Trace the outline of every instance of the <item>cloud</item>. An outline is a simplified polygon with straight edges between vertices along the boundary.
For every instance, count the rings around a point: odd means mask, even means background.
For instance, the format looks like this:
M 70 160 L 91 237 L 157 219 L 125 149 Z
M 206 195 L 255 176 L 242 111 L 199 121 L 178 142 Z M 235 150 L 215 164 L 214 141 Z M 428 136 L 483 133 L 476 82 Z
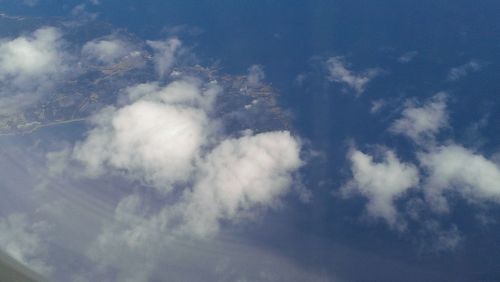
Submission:
M 455 192 L 472 202 L 479 200 L 488 200 L 500 202 L 500 186 L 496 183 L 500 183 L 500 170 L 497 164 L 480 155 L 473 152 L 460 145 L 449 142 L 440 145 L 435 142 L 434 137 L 440 130 L 448 125 L 448 115 L 446 109 L 446 94 L 438 93 L 422 106 L 411 105 L 403 110 L 403 117 L 395 121 L 390 129 L 394 133 L 406 135 L 420 146 L 419 150 L 416 154 L 422 168 L 425 172 L 426 178 L 423 184 L 428 203 L 437 211 L 448 211 L 449 209 L 445 194 L 446 190 Z M 429 140 L 433 142 L 424 142 Z
M 481 69 L 481 65 L 476 61 L 472 60 L 467 63 L 463 65 L 453 68 L 449 71 L 447 78 L 450 81 L 456 81 L 466 76 L 470 73 L 479 71 Z
M 79 20 L 79 21 L 86 22 L 95 20 L 98 16 L 98 13 L 93 13 L 88 11 L 87 9 L 87 5 L 85 4 L 80 4 L 76 6 L 71 10 L 71 15 L 75 18 Z M 90 4 L 94 5 L 94 2 Z
M 273 206 L 278 198 L 287 193 L 293 182 L 292 173 L 300 167 L 302 163 L 299 156 L 300 144 L 287 131 L 280 132 L 270 132 L 249 136 L 244 136 L 237 139 L 229 139 L 225 140 L 206 156 L 200 165 L 197 179 L 192 192 L 188 193 L 184 209 L 186 225 L 190 233 L 204 236 L 216 233 L 220 220 L 236 220 L 246 213 L 257 207 L 266 207 Z
M 148 281 L 158 258 L 169 242 L 168 232 L 166 235 L 162 223 L 162 216 L 148 218 L 145 214 L 144 200 L 139 195 L 129 195 L 121 200 L 116 207 L 113 220 L 106 225 L 97 237 L 91 244 L 88 251 L 89 258 L 101 268 L 111 267 L 117 269 L 116 277 L 116 281 Z M 97 275 L 102 278 L 103 274 Z
M 424 105 L 415 105 L 414 103 L 410 103 L 402 112 L 402 117 L 394 122 L 389 129 L 392 133 L 404 135 L 408 137 L 416 143 L 420 143 L 428 141 L 432 141 L 434 137 L 440 130 L 448 125 L 448 114 L 446 108 L 446 103 L 447 95 L 442 92 L 437 94 L 430 99 Z
M 183 80 L 176 80 L 162 88 L 157 82 L 146 83 L 133 86 L 127 89 L 128 99 L 132 102 L 136 102 L 140 100 L 163 103 L 198 108 L 208 113 L 208 112 L 212 111 L 216 98 L 221 88 L 215 83 L 204 84 L 199 80 L 192 78 L 187 78 Z
M 0 218 L 0 245 L 3 250 L 18 261 L 27 266 L 42 274 L 48 274 L 53 270 L 50 266 L 46 264 L 45 260 L 47 255 L 47 251 L 39 232 L 44 228 L 44 223 L 31 224 L 23 214 L 11 214 L 6 217 Z
M 452 251 L 457 249 L 464 239 L 462 234 L 455 225 L 451 225 L 448 229 L 444 228 L 440 222 L 436 220 L 429 220 L 423 223 L 423 233 L 425 233 L 427 241 L 423 242 L 423 247 L 427 248 L 431 251 L 436 252 Z
M 260 86 L 265 78 L 265 74 L 263 69 L 261 66 L 257 65 L 253 65 L 248 69 L 247 80 L 247 86 L 251 88 L 255 88 Z
M 390 226 L 398 228 L 404 227 L 399 216 L 394 202 L 406 193 L 409 189 L 418 185 L 419 181 L 419 174 L 418 170 L 414 165 L 402 162 L 397 157 L 393 151 L 384 149 L 382 159 L 380 162 L 373 161 L 373 157 L 355 149 L 353 149 L 348 156 L 351 163 L 352 178 L 347 184 L 342 187 L 342 192 L 345 197 L 354 194 L 360 194 L 368 199 L 366 207 L 368 215 L 385 220 Z
M 32 7 L 36 6 L 38 4 L 38 0 L 22 0 L 22 3 L 27 6 Z
M 153 49 L 154 53 L 154 57 L 155 67 L 158 74 L 162 79 L 171 68 L 175 61 L 177 55 L 181 49 L 182 44 L 180 40 L 176 38 L 171 38 L 163 41 L 147 41 L 147 44 Z
M 416 51 L 410 51 L 403 54 L 398 58 L 398 62 L 402 63 L 403 64 L 411 62 L 418 54 L 418 52 Z
M 66 76 L 69 69 L 68 56 L 64 51 L 64 41 L 61 39 L 62 35 L 58 29 L 51 27 L 42 27 L 30 34 L 25 35 L 12 39 L 4 39 L 0 40 L 0 82 L 2 85 L 0 92 L 0 115 L 8 115 L 36 102 L 49 92 L 57 82 L 62 80 Z
M 343 84 L 354 90 L 357 95 L 362 94 L 365 90 L 368 83 L 373 79 L 381 73 L 378 69 L 368 69 L 356 74 L 348 68 L 342 57 L 331 57 L 326 61 L 326 65 L 329 73 L 328 79 L 331 81 Z
M 369 200 L 366 207 L 368 215 L 386 220 L 389 225 L 400 229 L 406 227 L 405 223 L 408 218 L 422 230 L 422 235 L 430 242 L 431 251 L 455 250 L 464 239 L 457 226 L 453 225 L 443 228 L 441 222 L 436 217 L 451 211 L 449 199 L 458 197 L 472 204 L 500 203 L 500 167 L 493 157 L 489 159 L 482 155 L 452 141 L 441 142 L 435 137 L 441 129 L 448 126 L 447 97 L 446 93 L 438 93 L 424 103 L 409 102 L 402 112 L 402 117 L 396 120 L 389 129 L 392 133 L 405 135 L 415 142 L 416 148 L 416 164 L 402 163 L 390 149 L 383 149 L 383 155 L 380 161 L 374 161 L 373 157 L 357 150 L 351 150 L 349 157 L 351 164 L 352 177 L 341 190 L 344 196 L 360 194 Z M 405 209 L 399 209 L 393 204 L 413 186 L 417 191 L 404 199 Z
M 4 39 L 0 41 L 0 78 L 3 82 L 12 81 L 20 87 L 24 84 L 29 84 L 31 89 L 33 83 L 31 80 L 35 79 L 37 84 L 42 80 L 44 81 L 55 75 L 59 74 L 65 69 L 64 60 L 60 53 L 62 45 L 60 30 L 50 27 L 43 27 L 26 36 L 21 36 L 12 40 Z
M 211 100 L 218 90 L 214 87 L 202 92 L 198 85 L 184 81 L 179 81 L 162 88 L 155 84 L 144 84 L 128 89 L 129 97 L 134 102 L 121 108 L 108 107 L 99 112 L 92 120 L 93 129 L 89 133 L 86 139 L 75 147 L 74 158 L 83 163 L 90 174 L 96 175 L 105 173 L 108 168 L 122 170 L 132 177 L 153 185 L 162 191 L 169 191 L 173 183 L 187 181 L 194 168 L 194 161 L 200 153 L 201 147 L 210 138 L 212 128 L 205 110 L 195 107 L 198 103 L 205 103 L 204 99 Z M 151 91 L 146 95 L 138 98 L 145 89 Z
M 97 39 L 87 42 L 82 48 L 82 55 L 87 58 L 91 60 L 95 60 L 101 63 L 107 64 L 111 64 L 124 57 L 131 54 L 132 51 L 131 44 L 120 39 L 116 38 L 105 38 L 103 39 Z
M 138 84 L 122 90 L 115 105 L 96 110 L 88 120 L 87 129 L 82 138 L 59 151 L 43 154 L 48 162 L 46 166 L 38 164 L 36 172 L 30 171 L 35 183 L 36 189 L 18 192 L 29 199 L 28 209 L 54 226 L 47 234 L 40 232 L 41 224 L 31 222 L 25 216 L 0 219 L 0 244 L 9 246 L 12 254 L 29 265 L 52 270 L 43 261 L 66 266 L 61 260 L 69 253 L 73 254 L 72 264 L 78 265 L 74 271 L 75 279 L 131 281 L 146 281 L 159 267 L 159 260 L 178 258 L 168 253 L 179 242 L 185 243 L 196 239 L 204 246 L 217 239 L 224 226 L 232 224 L 242 224 L 268 210 L 277 208 L 294 187 L 297 171 L 302 164 L 300 140 L 288 131 L 274 131 L 255 133 L 251 130 L 236 133 L 233 127 L 223 128 L 226 116 L 217 111 L 215 105 L 223 88 L 217 82 L 179 75 L 175 81 L 161 81 Z M 78 59 L 70 57 L 60 30 L 47 28 L 10 40 L 1 41 L 0 46 L 13 54 L 1 52 L 0 79 L 30 93 L 49 93 L 64 87 L 64 81 L 74 69 L 73 60 L 83 62 L 77 70 L 87 74 L 87 63 L 112 64 L 129 55 L 137 45 L 115 35 L 95 39 L 84 44 Z M 182 45 L 176 38 L 163 41 L 148 41 L 159 77 L 166 76 L 175 64 Z M 264 74 L 260 68 L 250 67 L 249 84 L 263 85 Z M 69 281 L 66 270 L 55 269 L 57 279 Z M 46 257 L 45 242 L 50 249 L 50 256 Z M 26 53 L 34 58 L 25 63 Z M 194 257 L 188 249 L 183 255 Z M 231 99 L 232 95 L 225 95 L 224 99 Z
M 447 145 L 439 146 L 427 152 L 422 152 L 417 155 L 421 165 L 429 176 L 424 183 L 427 200 L 436 211 L 445 212 L 449 211 L 449 206 L 445 196 L 446 191 L 457 193 L 470 202 L 481 201 L 489 201 L 500 203 L 500 169 L 497 164 L 487 159 L 483 156 L 475 153 L 459 145 Z
M 186 186 L 181 198 L 169 205 L 162 206 L 159 211 L 151 213 L 147 211 L 153 208 L 146 198 L 133 194 L 122 199 L 115 209 L 114 221 L 106 226 L 91 248 L 91 257 L 100 264 L 122 268 L 120 281 L 131 281 L 146 280 L 152 272 L 163 252 L 181 239 L 192 238 L 211 240 L 217 234 L 222 223 L 239 222 L 253 215 L 255 211 L 273 207 L 279 199 L 288 192 L 293 180 L 292 174 L 302 163 L 299 157 L 299 143 L 287 132 L 271 132 L 225 140 L 199 162 L 194 173 L 192 187 Z
M 220 218 L 231 218 L 253 206 L 272 204 L 272 200 L 284 193 L 291 184 L 290 173 L 298 168 L 301 163 L 299 156 L 300 148 L 298 141 L 287 132 L 270 132 L 253 135 L 246 135 L 236 139 L 226 138 L 217 133 L 219 121 L 209 118 L 212 104 L 219 89 L 216 85 L 211 84 L 203 86 L 194 80 L 174 81 L 163 88 L 154 83 L 144 84 L 129 88 L 127 92 L 130 103 L 119 108 L 107 107 L 94 116 L 91 123 L 93 127 L 83 142 L 76 144 L 73 153 L 73 158 L 83 164 L 88 174 L 95 177 L 110 172 L 123 171 L 130 177 L 152 185 L 164 193 L 171 191 L 173 185 L 192 185 L 192 191 L 185 195 L 184 214 L 189 214 L 185 219 L 196 233 L 210 234 L 215 229 Z
M 372 114 L 376 114 L 376 113 L 380 112 L 380 110 L 386 106 L 387 106 L 387 102 L 384 100 L 380 99 L 378 100 L 372 101 L 372 105 L 370 109 L 370 113 Z
M 217 95 L 221 90 L 216 83 L 204 83 L 198 79 L 186 78 L 162 86 L 158 83 L 149 83 L 137 85 L 126 90 L 122 106 L 104 108 L 92 118 L 90 130 L 84 140 L 74 146 L 72 158 L 84 167 L 88 176 L 95 177 L 112 174 L 122 174 L 133 180 L 137 180 L 154 187 L 156 201 L 152 200 L 141 193 L 131 193 L 120 200 L 114 211 L 113 220 L 106 225 L 91 247 L 89 256 L 97 263 L 106 267 L 120 267 L 120 281 L 135 281 L 146 280 L 153 271 L 161 254 L 176 240 L 187 238 L 206 239 L 216 237 L 222 223 L 239 223 L 254 217 L 261 211 L 277 207 L 278 201 L 292 189 L 295 171 L 303 164 L 300 157 L 301 145 L 299 140 L 286 131 L 276 131 L 254 134 L 249 130 L 239 137 L 227 137 L 218 129 L 220 122 L 212 114 Z

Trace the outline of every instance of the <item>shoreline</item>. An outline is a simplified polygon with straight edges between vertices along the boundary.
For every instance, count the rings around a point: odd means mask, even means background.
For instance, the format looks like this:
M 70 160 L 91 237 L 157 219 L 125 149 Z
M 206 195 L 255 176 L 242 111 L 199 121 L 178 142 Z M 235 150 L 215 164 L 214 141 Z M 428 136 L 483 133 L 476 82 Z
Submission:
M 81 118 L 77 119 L 74 119 L 61 121 L 57 121 L 45 124 L 42 124 L 38 125 L 27 131 L 20 132 L 4 133 L 0 133 L 0 137 L 7 136 L 15 136 L 31 134 L 38 130 L 50 127 L 66 124 L 80 122 L 85 121 L 88 119 L 86 118 Z

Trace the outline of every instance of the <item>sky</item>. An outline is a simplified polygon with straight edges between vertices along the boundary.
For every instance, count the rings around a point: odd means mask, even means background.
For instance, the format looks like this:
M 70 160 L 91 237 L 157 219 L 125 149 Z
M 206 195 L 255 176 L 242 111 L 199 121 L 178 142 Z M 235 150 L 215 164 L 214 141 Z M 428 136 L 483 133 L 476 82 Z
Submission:
M 67 114 L 60 120 L 31 132 L 0 135 L 0 250 L 51 281 L 402 281 L 494 281 L 499 279 L 500 228 L 496 216 L 500 210 L 500 167 L 498 91 L 500 31 L 496 23 L 500 4 L 494 1 L 341 1 L 132 1 L 95 0 L 75 1 L 37 0 L 23 1 L 0 0 L 1 21 L 6 24 L 0 28 L 0 118 L 6 120 L 37 115 L 45 102 L 60 94 L 59 107 L 69 107 L 87 95 L 92 102 L 77 114 Z M 129 71 L 129 76 L 116 75 L 122 69 Z

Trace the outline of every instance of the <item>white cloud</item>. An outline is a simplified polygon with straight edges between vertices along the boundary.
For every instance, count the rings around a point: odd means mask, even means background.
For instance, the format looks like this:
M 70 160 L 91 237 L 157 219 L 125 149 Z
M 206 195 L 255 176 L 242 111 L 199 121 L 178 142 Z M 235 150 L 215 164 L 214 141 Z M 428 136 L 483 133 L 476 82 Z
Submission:
M 373 161 L 373 157 L 355 149 L 350 152 L 349 157 L 351 164 L 352 178 L 341 190 L 346 197 L 352 194 L 360 194 L 367 198 L 368 202 L 366 208 L 368 215 L 386 220 L 389 225 L 398 228 L 402 227 L 398 213 L 394 203 L 399 198 L 406 193 L 409 189 L 418 185 L 419 181 L 419 173 L 417 169 L 414 165 L 402 162 L 397 157 L 394 152 L 384 149 L 383 158 L 380 162 Z
M 162 253 L 178 240 L 184 238 L 212 239 L 217 233 L 222 222 L 236 222 L 251 216 L 254 211 L 273 207 L 278 200 L 288 192 L 292 182 L 292 174 L 302 163 L 299 157 L 300 145 L 288 132 L 270 132 L 256 135 L 225 140 L 199 162 L 192 178 L 193 183 L 185 187 L 181 199 L 170 204 L 162 206 L 159 211 L 150 213 L 151 206 L 146 199 L 136 194 L 125 197 L 116 207 L 113 222 L 105 227 L 91 249 L 91 256 L 95 261 L 104 266 L 120 267 L 123 276 L 120 281 L 139 281 L 147 280 Z
M 102 63 L 109 64 L 113 63 L 122 58 L 130 54 L 132 50 L 129 43 L 122 40 L 113 38 L 107 39 L 98 39 L 87 42 L 82 48 L 82 52 L 83 56 L 88 58 L 92 60 L 96 60 Z
M 420 143 L 432 140 L 439 131 L 440 130 L 448 125 L 448 114 L 446 108 L 446 101 L 447 97 L 445 93 L 438 93 L 423 105 L 410 104 L 402 111 L 402 117 L 394 122 L 389 129 L 392 133 L 405 135 L 417 143 Z
M 257 134 L 247 131 L 240 137 L 226 137 L 218 131 L 219 121 L 211 115 L 219 87 L 214 83 L 204 84 L 194 79 L 185 79 L 162 86 L 158 83 L 141 84 L 127 89 L 123 107 L 107 107 L 92 118 L 91 129 L 84 141 L 74 146 L 73 157 L 86 168 L 89 175 L 94 176 L 122 171 L 129 177 L 141 180 L 155 187 L 161 197 L 154 203 L 138 193 L 133 193 L 123 198 L 115 208 L 113 220 L 107 224 L 92 245 L 89 255 L 96 263 L 105 267 L 111 266 L 120 269 L 120 281 L 146 281 L 157 265 L 158 257 L 176 240 L 183 238 L 207 239 L 216 236 L 222 223 L 237 223 L 256 216 L 256 212 L 276 207 L 280 199 L 290 191 L 293 185 L 294 173 L 302 164 L 300 157 L 301 143 L 287 131 L 276 131 Z
M 258 65 L 253 65 L 248 69 L 247 80 L 247 86 L 251 88 L 254 88 L 260 86 L 265 77 L 265 75 L 264 71 L 262 67 Z
M 468 201 L 473 202 L 478 200 L 485 201 L 491 201 L 500 203 L 500 167 L 496 164 L 483 156 L 470 151 L 463 147 L 458 145 L 444 145 L 426 152 L 419 153 L 418 156 L 421 165 L 429 175 L 425 182 L 425 190 L 427 198 L 433 208 L 438 211 L 445 212 L 449 210 L 448 203 L 445 196 L 445 192 L 456 192 Z
M 182 44 L 180 40 L 176 38 L 172 38 L 162 41 L 147 41 L 147 43 L 154 51 L 154 59 L 156 70 L 160 77 L 163 78 L 171 68 L 174 64 L 177 55 L 181 48 Z
M 140 100 L 147 101 L 197 108 L 201 109 L 208 113 L 212 110 L 213 104 L 220 88 L 217 84 L 213 83 L 206 85 L 201 85 L 201 83 L 195 79 L 186 79 L 173 82 L 164 87 L 159 86 L 159 84 L 154 82 L 142 84 L 130 87 L 126 90 L 130 101 L 135 102 Z M 205 90 L 201 91 L 202 86 Z
M 208 137 L 216 133 L 217 121 L 208 119 L 213 94 L 207 93 L 205 99 L 199 85 L 186 81 L 176 81 L 163 88 L 154 83 L 144 84 L 128 89 L 130 104 L 120 108 L 110 108 L 94 118 L 94 127 L 85 141 L 75 147 L 74 156 L 95 173 L 124 169 L 136 178 L 141 178 L 153 185 L 170 200 L 154 204 L 139 194 L 132 194 L 122 199 L 116 207 L 113 220 L 106 225 L 90 249 L 90 257 L 100 266 L 117 268 L 120 281 L 147 281 L 157 265 L 160 256 L 180 239 L 193 238 L 206 239 L 217 235 L 222 222 L 240 222 L 259 211 L 275 207 L 277 202 L 290 191 L 294 173 L 302 163 L 300 156 L 300 142 L 288 132 L 270 132 L 253 135 L 250 131 L 238 138 Z M 178 197 L 168 193 L 173 182 L 177 183 Z
M 292 182 L 292 173 L 302 164 L 299 156 L 300 144 L 287 132 L 269 132 L 250 136 L 244 136 L 237 139 L 227 139 L 215 148 L 200 164 L 197 179 L 192 192 L 187 194 L 186 203 L 183 207 L 188 232 L 203 236 L 217 232 L 219 220 L 237 220 L 253 209 L 259 207 L 269 207 L 274 205 L 276 199 L 288 192 Z
M 326 64 L 329 72 L 328 80 L 343 84 L 349 87 L 354 90 L 357 95 L 362 94 L 365 90 L 368 83 L 374 78 L 380 74 L 380 71 L 377 69 L 368 69 L 363 71 L 359 73 L 355 73 L 351 70 L 347 66 L 342 57 L 332 57 L 327 60 Z
M 384 100 L 380 99 L 378 100 L 372 101 L 372 105 L 370 109 L 370 113 L 375 114 L 379 112 L 383 108 L 387 105 L 387 102 Z
M 95 20 L 98 16 L 98 14 L 96 13 L 89 12 L 87 9 L 87 5 L 85 4 L 80 4 L 76 6 L 71 10 L 71 12 L 72 16 L 81 21 L 87 22 L 85 21 L 91 21 Z
M 89 251 L 89 257 L 101 267 L 112 267 L 118 269 L 116 281 L 147 281 L 156 263 L 158 257 L 169 241 L 169 237 L 164 228 L 164 223 L 161 216 L 148 218 L 144 212 L 146 208 L 140 196 L 136 195 L 130 195 L 120 201 L 115 210 L 113 221 L 106 225 L 102 231 L 91 245 Z
M 46 257 L 46 248 L 40 236 L 39 231 L 44 228 L 42 223 L 35 224 L 31 224 L 23 214 L 12 214 L 8 216 L 0 219 L 0 247 L 11 256 L 23 264 L 43 274 L 48 274 L 52 271 L 51 267 L 47 265 L 45 261 Z
M 12 40 L 4 39 L 0 41 L 0 79 L 3 82 L 14 80 L 15 85 L 30 84 L 34 83 L 30 80 L 46 80 L 53 76 L 58 74 L 65 69 L 64 61 L 60 53 L 62 44 L 60 31 L 51 27 L 43 27 L 26 36 L 21 36 Z
M 61 267 L 54 276 L 69 282 L 65 261 L 59 263 L 70 253 L 76 255 L 70 262 L 75 279 L 95 281 L 94 277 L 119 281 L 145 281 L 158 265 L 157 258 L 174 245 L 170 238 L 186 243 L 190 241 L 188 237 L 205 238 L 217 235 L 223 224 L 240 223 L 268 209 L 276 208 L 285 195 L 291 191 L 296 171 L 302 164 L 300 157 L 301 142 L 288 131 L 278 131 L 255 134 L 250 130 L 241 135 L 224 136 L 214 110 L 214 104 L 221 89 L 216 83 L 207 83 L 188 77 L 165 85 L 160 82 L 152 82 L 133 86 L 125 90 L 116 105 L 100 109 L 89 121 L 89 130 L 79 142 L 60 151 L 47 154 L 48 166 L 38 165 L 31 171 L 35 188 L 33 193 L 18 192 L 30 200 L 25 209 L 35 210 L 38 216 L 57 226 L 44 233 L 39 230 L 42 226 L 31 222 L 31 218 L 16 215 L 0 219 L 0 245 L 17 259 L 46 273 L 52 269 L 44 262 L 46 253 L 45 242 L 50 250 L 50 262 Z M 43 95 L 59 88 L 72 71 L 87 71 L 85 64 L 79 68 L 70 63 L 80 61 L 67 55 L 68 49 L 59 30 L 52 28 L 41 28 L 33 33 L 0 42 L 0 82 L 19 92 Z M 108 36 L 96 39 L 86 43 L 78 55 L 107 64 L 116 62 L 135 48 L 123 37 Z M 181 48 L 180 40 L 148 41 L 154 52 L 154 61 L 160 77 L 166 75 L 172 67 Z M 261 86 L 264 75 L 261 68 L 253 66 L 249 69 L 248 84 Z M 109 175 L 125 177 L 104 184 L 97 178 Z M 73 9 L 76 16 L 86 16 L 85 6 Z M 100 194 L 95 192 L 104 186 L 110 189 Z M 38 153 L 44 150 L 36 144 L 32 149 Z M 286 262 L 287 268 L 293 268 L 292 262 Z M 114 187 L 125 183 L 126 188 Z M 265 267 L 270 272 L 275 269 Z
M 64 43 L 61 38 L 62 34 L 58 29 L 50 27 L 43 27 L 30 34 L 11 39 L 4 39 L 0 40 L 0 82 L 2 85 L 0 92 L 0 114 L 9 114 L 15 112 L 21 108 L 32 104 L 48 93 L 57 82 L 64 78 L 68 70 L 68 57 L 63 48 Z
M 447 94 L 439 93 L 421 105 L 414 102 L 408 104 L 402 113 L 402 117 L 394 122 L 390 128 L 390 132 L 407 136 L 417 144 L 416 158 L 418 162 L 418 167 L 412 164 L 401 163 L 392 151 L 385 149 L 385 155 L 380 162 L 373 161 L 373 157 L 356 150 L 351 151 L 349 157 L 351 162 L 352 178 L 341 190 L 346 196 L 356 192 L 368 198 L 367 211 L 369 215 L 385 219 L 390 225 L 400 227 L 404 220 L 401 216 L 405 215 L 425 229 L 424 235 L 433 242 L 431 248 L 438 251 L 456 249 L 464 238 L 456 226 L 452 225 L 447 229 L 442 228 L 439 221 L 432 219 L 436 214 L 432 215 L 426 211 L 430 210 L 438 214 L 452 211 L 449 202 L 450 197 L 459 197 L 472 204 L 500 203 L 500 167 L 494 156 L 490 159 L 478 153 L 450 141 L 441 144 L 435 138 L 441 129 L 448 126 L 448 114 L 446 108 Z M 420 191 L 404 202 L 405 210 L 397 210 L 393 203 L 411 187 L 415 187 Z
M 424 243 L 424 247 L 428 247 L 432 251 L 442 252 L 445 251 L 453 251 L 461 244 L 464 239 L 461 233 L 455 225 L 453 225 L 447 229 L 443 228 L 442 224 L 438 221 L 434 220 L 430 220 L 423 223 L 423 230 L 429 237 L 429 241 Z
M 411 62 L 418 54 L 418 52 L 416 51 L 410 51 L 408 52 L 403 54 L 398 58 L 398 62 L 403 63 L 403 64 Z
M 192 81 L 175 81 L 164 88 L 155 83 L 144 84 L 129 88 L 127 92 L 130 103 L 120 108 L 108 107 L 95 116 L 92 121 L 93 128 L 84 141 L 74 147 L 73 157 L 84 165 L 90 175 L 96 176 L 111 171 L 124 170 L 127 175 L 155 186 L 159 191 L 167 192 L 171 190 L 173 184 L 192 185 L 193 191 L 185 195 L 183 207 L 183 214 L 191 214 L 185 218 L 193 229 L 199 229 L 199 233 L 211 233 L 212 229 L 216 229 L 219 218 L 232 218 L 249 207 L 270 205 L 273 199 L 285 192 L 291 184 L 290 173 L 299 167 L 301 162 L 299 157 L 300 143 L 287 132 L 271 132 L 254 135 L 250 133 L 240 138 L 223 140 L 225 136 L 217 136 L 218 121 L 209 118 L 213 102 L 218 89 L 217 85 L 202 86 Z M 222 139 L 221 144 L 214 143 Z
M 200 152 L 202 146 L 210 137 L 212 128 L 205 111 L 190 105 L 194 101 L 200 101 L 205 99 L 212 99 L 217 90 L 214 88 L 204 91 L 194 84 L 180 81 L 163 88 L 147 84 L 129 89 L 132 103 L 121 108 L 107 107 L 94 117 L 92 121 L 94 127 L 89 133 L 85 141 L 75 146 L 74 157 L 86 165 L 88 172 L 92 174 L 100 174 L 105 172 L 107 168 L 125 170 L 130 176 L 154 185 L 161 191 L 169 191 L 173 183 L 187 181 L 193 170 L 194 162 Z M 149 94 L 142 97 L 137 97 L 138 93 L 145 89 L 153 90 Z
M 54 259 L 59 260 L 61 253 L 70 252 L 87 255 L 100 266 L 118 267 L 118 281 L 144 281 L 157 265 L 157 258 L 171 238 L 192 237 L 204 238 L 216 235 L 222 223 L 238 223 L 267 209 L 274 208 L 293 186 L 294 173 L 302 164 L 300 157 L 301 142 L 286 130 L 254 134 L 251 130 L 238 137 L 224 135 L 220 129 L 220 121 L 215 118 L 214 104 L 221 89 L 215 82 L 208 83 L 192 78 L 183 78 L 166 85 L 156 81 L 126 88 L 116 105 L 103 108 L 89 119 L 90 128 L 83 139 L 61 151 L 47 154 L 48 167 L 39 166 L 41 183 L 33 198 L 33 204 L 41 216 L 57 223 L 57 230 L 48 232 L 50 243 L 57 246 Z M 3 85 L 0 98 L 0 110 L 8 102 L 16 106 L 27 97 L 33 97 L 33 102 L 56 90 L 75 71 L 86 71 L 86 65 L 77 68 L 71 63 L 79 61 L 69 55 L 60 30 L 48 27 L 13 39 L 0 40 L 0 81 Z M 0 245 L 17 259 L 37 269 L 48 272 L 52 269 L 43 262 L 45 254 L 44 239 L 36 226 L 23 216 L 12 216 L 0 220 Z M 124 37 L 107 36 L 87 42 L 81 50 L 80 59 L 95 60 L 105 64 L 115 63 L 135 49 Z M 92 194 L 95 187 L 86 187 L 89 182 L 108 175 L 123 176 L 122 181 L 145 193 L 131 193 L 116 204 L 116 199 L 102 199 Z M 182 46 L 178 39 L 170 39 L 165 41 L 148 41 L 154 52 L 153 58 L 159 76 L 168 75 Z M 261 85 L 264 74 L 259 67 L 254 66 L 249 69 L 248 84 Z M 81 231 L 74 220 L 75 216 L 86 223 Z M 130 193 L 129 187 L 109 197 Z M 154 204 L 144 194 L 155 195 Z M 43 198 L 43 205 L 37 206 L 38 197 Z M 76 273 L 74 277 L 87 278 Z
M 451 69 L 448 74 L 448 80 L 452 81 L 456 81 L 468 75 L 469 73 L 478 71 L 481 69 L 481 65 L 476 61 L 472 60 L 465 64 Z

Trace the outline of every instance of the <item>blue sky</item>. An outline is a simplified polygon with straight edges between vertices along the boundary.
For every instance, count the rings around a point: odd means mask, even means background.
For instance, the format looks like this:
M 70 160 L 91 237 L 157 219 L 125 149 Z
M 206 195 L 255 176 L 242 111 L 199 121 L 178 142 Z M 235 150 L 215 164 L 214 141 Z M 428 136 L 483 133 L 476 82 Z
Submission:
M 299 1 L 16 1 L 0 0 L 0 10 L 10 16 L 24 16 L 25 26 L 3 16 L 13 26 L 0 29 L 0 115 L 5 118 L 29 111 L 73 80 L 79 82 L 119 65 L 128 65 L 133 77 L 110 79 L 106 93 L 75 123 L 49 127 L 24 135 L 2 136 L 1 184 L 5 196 L 0 209 L 0 245 L 8 254 L 57 281 L 196 281 L 204 278 L 215 281 L 328 281 L 395 280 L 403 281 L 498 280 L 498 214 L 500 199 L 500 158 L 498 140 L 498 64 L 499 30 L 496 24 L 500 5 L 494 1 L 321 1 L 306 3 Z M 238 79 L 239 100 L 232 102 L 222 74 Z M 189 74 L 183 71 L 197 64 L 220 71 L 213 77 L 203 70 Z M 272 98 L 258 96 L 266 86 L 272 86 Z

